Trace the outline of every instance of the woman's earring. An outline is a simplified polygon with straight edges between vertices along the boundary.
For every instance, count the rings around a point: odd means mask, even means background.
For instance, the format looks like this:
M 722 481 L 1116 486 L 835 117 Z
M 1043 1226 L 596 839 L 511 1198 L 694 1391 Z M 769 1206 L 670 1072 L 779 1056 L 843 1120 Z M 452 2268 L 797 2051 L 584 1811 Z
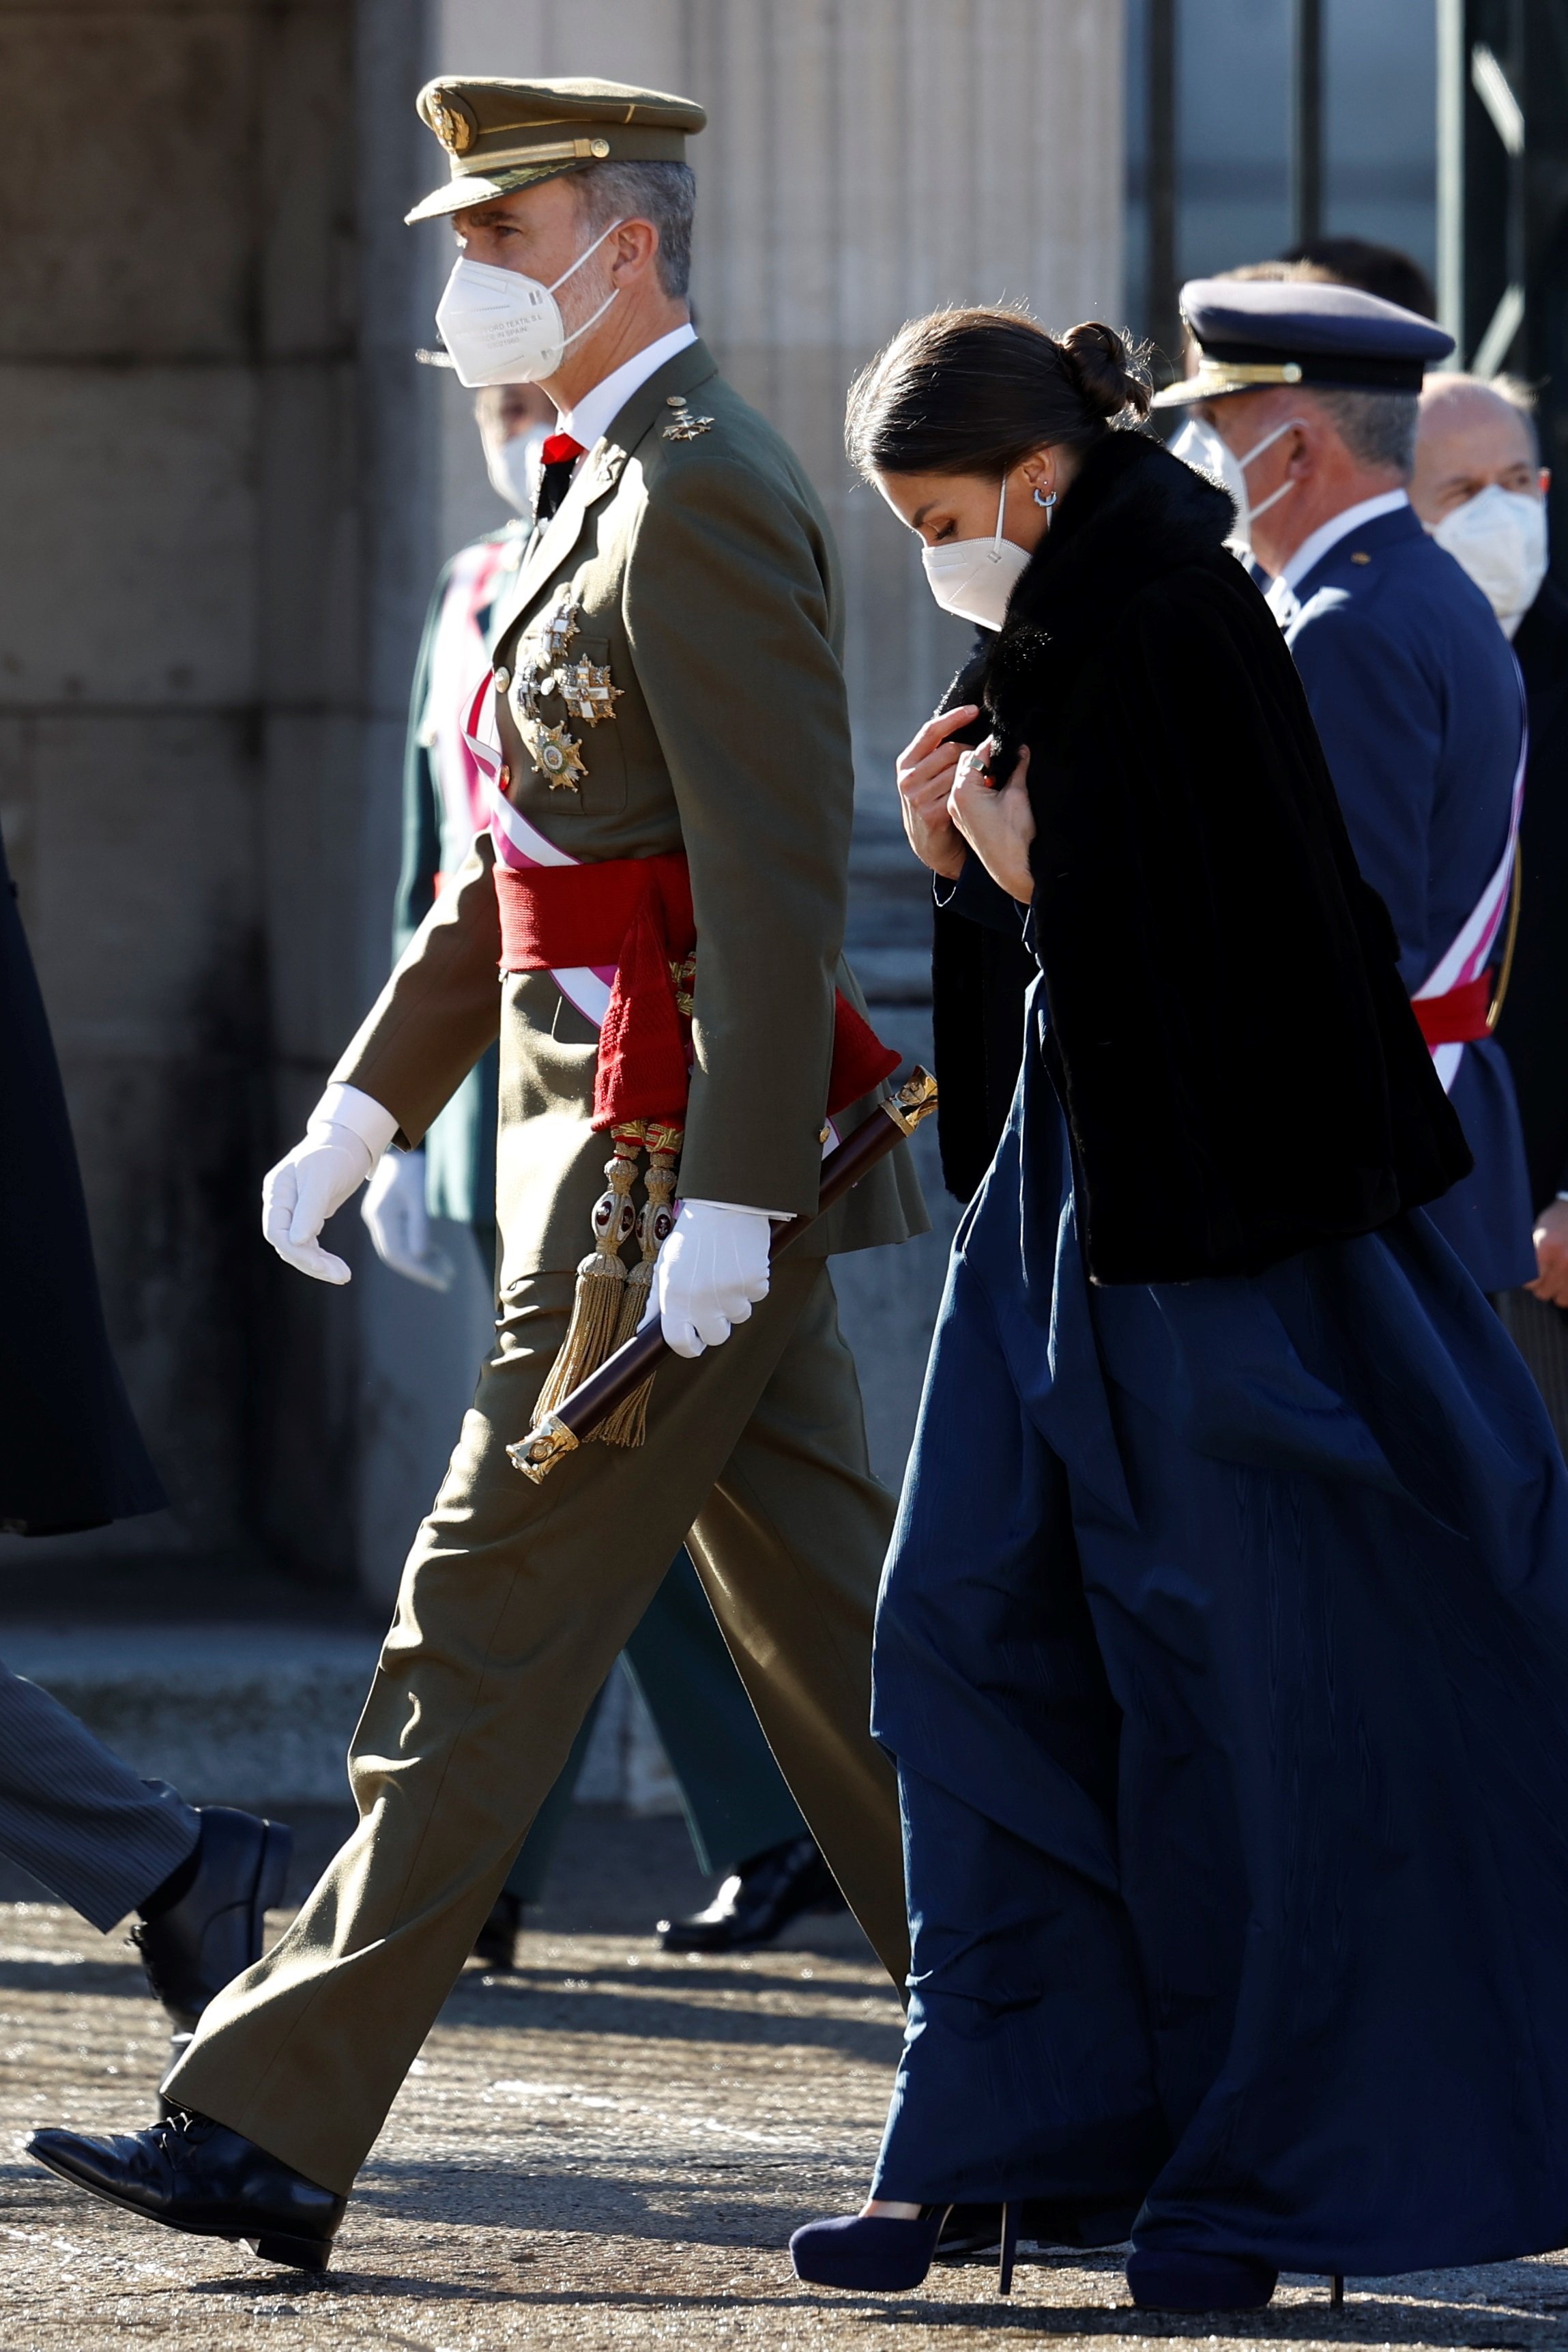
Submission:
M 1032 491 L 1033 503 L 1049 512 L 1057 504 L 1057 494 L 1053 488 L 1046 497 L 1041 497 L 1040 489 L 1037 485 Z

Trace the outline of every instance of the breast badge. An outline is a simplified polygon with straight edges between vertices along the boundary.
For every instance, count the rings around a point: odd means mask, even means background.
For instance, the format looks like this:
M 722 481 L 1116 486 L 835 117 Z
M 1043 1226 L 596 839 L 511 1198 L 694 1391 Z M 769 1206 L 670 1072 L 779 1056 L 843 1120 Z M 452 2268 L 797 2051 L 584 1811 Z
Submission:
M 551 789 L 577 789 L 578 781 L 586 772 L 579 743 L 567 730 L 563 723 L 547 727 L 539 723 L 524 734 L 531 756 Z
M 701 436 L 713 427 L 715 420 L 711 415 L 696 415 L 692 412 L 684 395 L 669 395 L 666 404 L 674 413 L 664 427 L 663 437 L 669 440 L 690 441 Z
M 584 657 L 561 668 L 556 682 L 570 716 L 593 728 L 603 719 L 615 717 L 614 703 L 625 690 L 613 686 L 609 665 L 597 666 Z
M 609 664 L 596 665 L 585 656 L 568 662 L 567 652 L 579 634 L 580 605 L 563 588 L 553 609 L 528 631 L 519 643 L 509 699 L 526 750 L 550 789 L 576 789 L 588 772 L 579 741 L 563 720 L 551 724 L 543 706 L 556 696 L 564 703 L 567 718 L 591 727 L 615 716 L 614 705 L 624 689 L 614 687 Z

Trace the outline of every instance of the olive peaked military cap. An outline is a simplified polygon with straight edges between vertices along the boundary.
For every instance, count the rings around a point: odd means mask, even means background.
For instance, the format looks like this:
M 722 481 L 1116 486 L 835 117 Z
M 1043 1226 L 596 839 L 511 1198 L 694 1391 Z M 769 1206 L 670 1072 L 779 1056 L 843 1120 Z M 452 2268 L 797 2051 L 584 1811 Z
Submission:
M 405 215 L 409 223 L 445 215 L 572 170 L 604 160 L 685 161 L 686 138 L 706 126 L 706 110 L 686 98 L 590 78 L 573 77 L 538 81 L 483 77 L 444 77 L 429 82 L 418 96 L 417 112 L 447 151 L 451 177 Z
M 1453 338 L 1429 320 L 1388 301 L 1341 283 L 1216 278 L 1189 281 L 1181 291 L 1181 313 L 1198 350 L 1198 370 L 1156 394 L 1155 406 L 1170 407 L 1283 383 L 1397 392 L 1419 391 L 1425 372 L 1454 351 Z

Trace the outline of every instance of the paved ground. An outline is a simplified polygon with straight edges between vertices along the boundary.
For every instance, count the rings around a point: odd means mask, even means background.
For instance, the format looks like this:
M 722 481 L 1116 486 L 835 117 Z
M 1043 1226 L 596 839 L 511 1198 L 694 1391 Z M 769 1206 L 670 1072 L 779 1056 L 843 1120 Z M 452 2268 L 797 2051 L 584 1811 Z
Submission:
M 340 2239 L 341 2265 L 321 2284 L 258 2266 L 245 2251 L 170 2236 L 68 2193 L 21 2157 L 25 2133 L 40 2121 L 120 2126 L 148 2113 L 162 2048 L 159 2017 L 123 1945 L 42 1904 L 0 1906 L 0 2347 L 20 2352 L 89 2352 L 157 2342 L 174 2347 L 406 2347 L 416 2352 L 502 2352 L 502 2347 L 719 2347 L 819 2352 L 960 2352 L 985 2340 L 1154 2340 L 1476 2348 L 1568 2345 L 1568 2267 L 1551 2261 L 1351 2287 L 1343 2315 L 1329 2314 L 1322 2281 L 1289 2282 L 1261 2323 L 1149 2326 L 1131 2311 L 1116 2259 L 1030 2264 L 1004 2304 L 988 2270 L 944 2270 L 915 2296 L 866 2300 L 801 2289 L 790 2276 L 783 2243 L 798 2220 L 857 2202 L 875 2143 L 900 2027 L 894 1997 L 843 1922 L 804 1923 L 789 1948 L 706 1963 L 658 1956 L 643 1923 L 698 1891 L 678 1825 L 580 1816 L 580 1832 L 513 1977 L 465 1976 L 394 2111 Z M 332 1824 L 305 1824 L 318 1851 Z

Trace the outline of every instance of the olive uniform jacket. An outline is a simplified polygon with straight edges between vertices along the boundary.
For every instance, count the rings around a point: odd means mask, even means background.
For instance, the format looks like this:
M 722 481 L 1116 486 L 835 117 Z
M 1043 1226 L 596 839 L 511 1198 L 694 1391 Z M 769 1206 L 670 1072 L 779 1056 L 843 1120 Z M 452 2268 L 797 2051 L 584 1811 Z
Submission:
M 687 852 L 697 934 L 691 1084 L 680 1194 L 795 1214 L 816 1210 L 837 985 L 857 1007 L 863 1002 L 841 958 L 852 800 L 851 741 L 841 664 L 842 600 L 830 528 L 800 466 L 779 436 L 723 382 L 700 341 L 654 372 L 581 463 L 559 511 L 534 537 L 508 603 L 493 623 L 497 718 L 511 802 L 545 837 L 582 862 Z M 586 1249 L 609 1139 L 591 1128 L 597 1033 L 543 971 L 497 976 L 501 936 L 486 835 L 434 903 L 333 1075 L 383 1103 L 413 1145 L 499 1031 L 502 1055 L 497 1192 L 504 1286 L 573 1267 Z M 798 1246 L 814 1255 L 905 1239 L 926 1221 L 907 1152 L 886 1160 Z M 611 694 L 589 722 L 542 684 L 555 677 L 568 625 L 570 661 L 592 663 Z M 524 740 L 540 750 L 570 742 L 570 776 L 549 782 Z M 872 1112 L 869 1101 L 840 1115 L 841 1132 Z

